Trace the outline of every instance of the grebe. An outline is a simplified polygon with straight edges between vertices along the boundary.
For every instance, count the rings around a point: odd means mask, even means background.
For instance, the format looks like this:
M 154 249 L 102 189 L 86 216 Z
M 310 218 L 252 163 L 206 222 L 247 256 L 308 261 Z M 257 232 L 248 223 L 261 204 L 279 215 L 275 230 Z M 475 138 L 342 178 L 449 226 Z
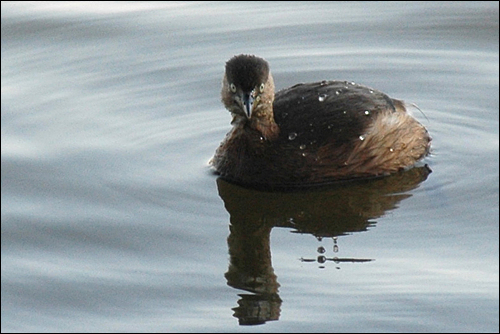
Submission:
M 243 185 L 273 188 L 277 187 L 304 186 L 327 183 L 339 180 L 382 176 L 410 167 L 429 153 L 431 139 L 426 128 L 407 112 L 403 101 L 390 98 L 386 94 L 368 87 L 345 81 L 328 81 L 300 84 L 275 92 L 274 82 L 267 61 L 254 55 L 238 55 L 230 59 L 226 64 L 221 94 L 223 104 L 232 115 L 232 128 L 217 150 L 211 162 L 217 173 L 226 180 Z

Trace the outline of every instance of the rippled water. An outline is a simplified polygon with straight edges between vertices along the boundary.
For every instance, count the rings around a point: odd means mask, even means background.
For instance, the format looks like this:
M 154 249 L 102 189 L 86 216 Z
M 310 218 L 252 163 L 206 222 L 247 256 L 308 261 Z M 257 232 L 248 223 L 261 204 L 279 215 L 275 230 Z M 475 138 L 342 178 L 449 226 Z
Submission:
M 241 331 L 384 332 L 498 332 L 499 102 L 498 2 L 438 2 L 230 3 L 135 2 L 127 3 L 1 2 L 2 249 L 1 260 L 2 332 L 103 331 L 237 332 Z M 243 189 L 216 179 L 206 164 L 229 128 L 230 117 L 218 100 L 225 60 L 238 53 L 254 53 L 269 60 L 278 90 L 302 81 L 347 80 L 365 84 L 415 104 L 426 114 L 413 111 L 433 136 L 433 154 L 420 167 L 383 179 L 303 192 L 269 193 Z

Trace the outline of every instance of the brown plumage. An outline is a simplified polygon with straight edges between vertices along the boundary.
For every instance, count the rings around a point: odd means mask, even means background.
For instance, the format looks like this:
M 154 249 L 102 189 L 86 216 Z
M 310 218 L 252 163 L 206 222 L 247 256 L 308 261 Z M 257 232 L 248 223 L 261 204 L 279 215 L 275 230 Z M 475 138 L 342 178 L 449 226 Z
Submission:
M 217 150 L 211 162 L 215 169 L 224 179 L 245 185 L 269 188 L 303 186 L 326 183 L 338 180 L 386 175 L 411 166 L 429 153 L 431 139 L 426 129 L 415 119 L 407 113 L 404 102 L 390 98 L 382 92 L 353 83 L 341 81 L 327 81 L 296 85 L 275 93 L 273 79 L 266 61 L 255 56 L 240 55 L 232 58 L 227 62 L 221 93 L 223 103 L 233 116 L 233 127 Z

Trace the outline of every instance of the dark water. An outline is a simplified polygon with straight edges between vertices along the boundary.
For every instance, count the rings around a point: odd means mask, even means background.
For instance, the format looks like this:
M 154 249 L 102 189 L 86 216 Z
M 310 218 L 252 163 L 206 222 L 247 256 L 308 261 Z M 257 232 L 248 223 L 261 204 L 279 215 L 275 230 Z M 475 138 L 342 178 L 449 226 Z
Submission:
M 217 332 L 263 331 L 358 332 L 498 332 L 499 290 L 499 83 L 498 2 L 436 2 L 202 3 L 142 2 L 120 3 L 1 3 L 1 114 L 2 230 L 1 269 L 2 332 L 98 331 Z M 417 104 L 428 119 L 415 109 L 415 115 L 433 135 L 433 154 L 418 168 L 384 179 L 304 192 L 268 193 L 243 189 L 217 180 L 206 164 L 229 128 L 230 117 L 218 99 L 225 60 L 238 53 L 254 53 L 269 60 L 278 90 L 302 81 L 349 80 L 382 90 L 391 96 Z

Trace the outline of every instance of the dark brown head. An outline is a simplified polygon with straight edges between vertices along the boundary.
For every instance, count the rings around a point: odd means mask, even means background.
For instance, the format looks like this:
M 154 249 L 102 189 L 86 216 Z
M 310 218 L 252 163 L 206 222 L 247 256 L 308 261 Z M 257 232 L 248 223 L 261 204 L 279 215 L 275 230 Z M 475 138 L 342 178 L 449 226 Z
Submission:
M 253 117 L 260 117 L 264 114 L 269 113 L 268 108 L 272 114 L 272 102 L 274 98 L 274 85 L 267 61 L 261 58 L 251 55 L 238 55 L 230 59 L 226 64 L 222 90 L 222 101 L 227 109 L 231 112 L 236 120 L 247 120 Z

